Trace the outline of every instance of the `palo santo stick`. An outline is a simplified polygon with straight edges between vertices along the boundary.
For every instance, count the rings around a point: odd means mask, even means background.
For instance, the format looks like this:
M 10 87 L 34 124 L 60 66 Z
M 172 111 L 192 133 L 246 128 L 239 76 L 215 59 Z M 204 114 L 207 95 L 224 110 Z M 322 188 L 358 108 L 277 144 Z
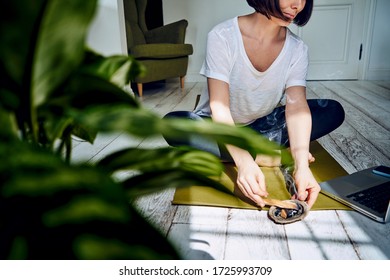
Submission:
M 298 209 L 298 207 L 296 204 L 296 203 L 289 201 L 283 201 L 275 199 L 269 198 L 262 198 L 265 204 L 271 206 L 275 206 L 280 208 L 289 209 Z

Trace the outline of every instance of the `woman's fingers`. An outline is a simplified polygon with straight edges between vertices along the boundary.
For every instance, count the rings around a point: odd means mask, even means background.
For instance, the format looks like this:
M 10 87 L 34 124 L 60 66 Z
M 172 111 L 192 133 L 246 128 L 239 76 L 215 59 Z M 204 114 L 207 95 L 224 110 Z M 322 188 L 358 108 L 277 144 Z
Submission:
M 318 184 L 318 186 L 316 186 L 312 187 L 308 193 L 307 200 L 306 199 L 309 209 L 314 205 L 315 201 L 316 201 L 321 189 Z
M 258 170 L 254 175 L 253 173 L 249 173 L 239 174 L 238 178 L 237 183 L 240 189 L 246 197 L 247 197 L 253 201 L 258 205 L 262 207 L 266 206 L 265 205 L 261 197 L 265 197 L 268 196 L 268 192 L 266 191 L 266 187 L 265 183 L 264 176 L 259 168 L 257 166 Z
M 298 195 L 297 199 L 301 200 L 302 201 L 306 201 L 309 207 L 309 209 L 313 206 L 318 196 L 321 189 L 320 186 L 314 177 L 310 169 L 309 168 L 305 168 L 296 170 L 294 175 L 298 190 Z
M 251 190 L 248 192 L 249 187 L 244 187 L 243 185 L 240 189 L 244 195 L 252 201 L 257 205 L 261 207 L 264 207 L 265 205 L 260 195 L 253 193 Z
M 315 157 L 309 152 L 308 162 L 311 163 L 315 162 Z

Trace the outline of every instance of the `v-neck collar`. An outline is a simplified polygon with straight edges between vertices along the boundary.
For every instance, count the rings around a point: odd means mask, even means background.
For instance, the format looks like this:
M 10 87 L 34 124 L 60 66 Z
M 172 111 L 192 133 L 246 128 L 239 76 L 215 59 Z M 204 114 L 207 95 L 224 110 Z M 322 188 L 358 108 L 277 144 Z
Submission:
M 234 18 L 235 33 L 236 31 L 238 35 L 238 36 L 240 51 L 242 54 L 246 63 L 250 68 L 252 71 L 258 75 L 263 75 L 269 72 L 279 61 L 283 56 L 289 42 L 290 31 L 287 27 L 286 29 L 286 36 L 285 41 L 283 45 L 283 47 L 280 52 L 276 58 L 268 68 L 264 71 L 260 71 L 256 69 L 250 60 L 245 49 L 245 45 L 244 44 L 242 35 L 238 22 L 238 16 Z

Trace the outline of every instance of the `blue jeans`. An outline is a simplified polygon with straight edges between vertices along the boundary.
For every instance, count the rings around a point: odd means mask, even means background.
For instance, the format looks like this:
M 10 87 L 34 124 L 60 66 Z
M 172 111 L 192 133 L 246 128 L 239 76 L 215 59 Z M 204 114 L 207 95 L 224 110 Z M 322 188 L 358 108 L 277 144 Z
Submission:
M 345 116 L 344 109 L 340 103 L 334 100 L 326 99 L 309 99 L 307 101 L 311 112 L 312 120 L 312 127 L 310 141 L 314 141 L 338 128 L 343 123 Z M 247 126 L 270 140 L 274 141 L 286 147 L 289 147 L 289 143 L 287 127 L 285 116 L 285 106 L 281 106 L 276 108 L 268 115 L 256 120 Z M 213 154 L 225 161 L 232 161 L 231 157 L 223 145 L 219 145 L 217 142 L 198 136 L 188 135 L 184 138 L 179 140 L 164 137 L 168 144 L 172 146 L 189 146 L 212 153 Z M 202 117 L 190 111 L 175 111 L 167 114 L 164 118 L 183 118 L 198 121 L 202 121 L 206 117 Z

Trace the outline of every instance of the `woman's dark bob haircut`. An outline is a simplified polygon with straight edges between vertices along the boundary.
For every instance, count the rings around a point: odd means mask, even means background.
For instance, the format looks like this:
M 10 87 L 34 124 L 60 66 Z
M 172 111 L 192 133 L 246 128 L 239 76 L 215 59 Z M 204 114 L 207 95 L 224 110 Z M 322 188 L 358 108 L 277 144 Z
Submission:
M 255 11 L 264 15 L 270 20 L 271 16 L 282 19 L 282 20 L 289 21 L 289 19 L 284 16 L 280 8 L 279 0 L 247 0 L 247 2 L 251 7 L 255 9 Z M 313 7 L 313 0 L 307 0 L 304 9 L 294 18 L 294 23 L 299 26 L 304 26 L 309 20 L 311 16 Z

